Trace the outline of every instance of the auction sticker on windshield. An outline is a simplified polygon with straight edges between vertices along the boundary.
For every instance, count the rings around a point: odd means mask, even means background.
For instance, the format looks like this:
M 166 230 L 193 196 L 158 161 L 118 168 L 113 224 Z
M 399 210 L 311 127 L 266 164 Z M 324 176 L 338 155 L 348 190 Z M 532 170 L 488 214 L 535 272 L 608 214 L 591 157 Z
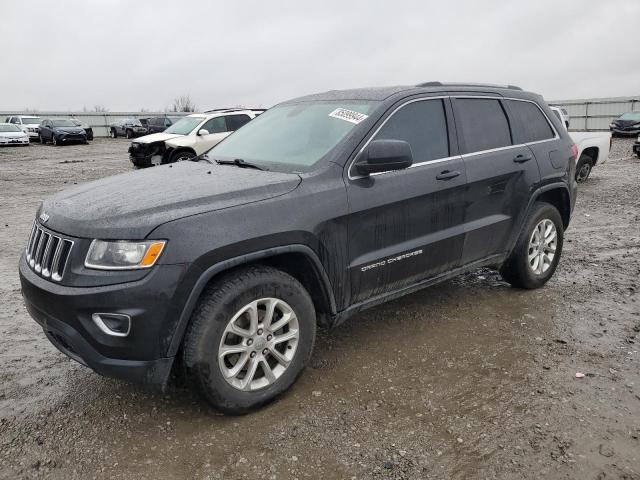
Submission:
M 338 108 L 328 114 L 331 117 L 341 119 L 351 123 L 357 124 L 361 122 L 369 116 L 358 112 L 342 108 Z

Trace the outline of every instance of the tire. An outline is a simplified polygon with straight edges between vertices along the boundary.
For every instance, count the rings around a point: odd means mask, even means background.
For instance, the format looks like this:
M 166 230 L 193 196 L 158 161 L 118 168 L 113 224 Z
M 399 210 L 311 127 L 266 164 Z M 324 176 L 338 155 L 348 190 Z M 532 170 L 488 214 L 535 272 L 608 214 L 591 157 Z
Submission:
M 583 183 L 587 181 L 592 170 L 593 166 L 593 162 L 592 158 L 586 155 L 582 155 L 579 160 L 576 167 L 575 180 L 579 183 Z
M 44 138 L 41 134 L 37 135 L 39 136 L 39 141 L 42 145 L 46 144 L 46 140 Z
M 126 138 L 128 139 L 132 139 L 133 137 L 133 132 L 129 129 L 127 129 L 125 133 Z
M 182 151 L 177 151 L 172 154 L 171 156 L 170 163 L 173 163 L 183 161 L 188 161 L 196 157 L 196 153 L 186 150 L 180 150 Z
M 315 339 L 316 319 L 314 305 L 308 293 L 296 279 L 286 273 L 270 267 L 256 265 L 230 272 L 205 289 L 193 314 L 183 344 L 183 361 L 188 382 L 195 387 L 212 406 L 228 414 L 244 414 L 274 400 L 291 386 L 303 370 L 311 355 Z M 270 302 L 275 300 L 273 310 L 279 316 L 289 309 L 293 314 L 286 326 L 271 333 L 263 322 L 266 318 L 265 310 L 257 309 L 259 321 L 253 328 L 255 335 L 238 336 L 229 332 L 232 324 L 245 329 L 246 334 L 252 329 L 245 314 L 237 316 L 257 300 Z M 220 349 L 238 342 L 242 351 L 225 355 L 219 362 Z M 284 335 L 295 335 L 296 331 L 298 335 L 297 340 L 268 343 Z M 286 368 L 271 352 L 277 347 L 281 359 L 289 355 Z M 239 370 L 227 380 L 223 374 L 223 367 L 229 372 L 241 362 Z M 273 376 L 269 380 L 263 366 L 266 361 Z M 254 369 L 254 375 L 247 380 L 248 368 L 257 365 Z M 275 322 L 281 322 L 286 317 L 280 316 Z
M 55 134 L 52 133 L 52 142 L 53 146 L 59 146 L 60 144 L 57 139 L 55 135 Z
M 110 130 L 110 137 L 116 139 L 118 135 L 116 129 L 112 128 Z
M 502 265 L 500 272 L 503 278 L 514 287 L 528 289 L 540 288 L 551 278 L 557 267 L 562 251 L 564 230 L 561 216 L 557 209 L 552 205 L 545 202 L 536 202 L 528 216 L 514 248 L 506 262 Z M 542 222 L 548 222 L 552 223 L 556 233 L 553 256 L 549 263 L 548 260 L 551 247 L 550 243 L 544 242 L 540 251 L 547 250 L 547 255 L 540 266 L 541 257 L 537 254 L 539 262 L 535 262 L 535 256 L 529 261 L 530 252 L 535 253 L 535 247 L 531 245 L 534 240 L 534 231 L 537 231 Z M 543 225 L 545 233 L 549 223 Z M 538 272 L 534 268 L 538 266 Z

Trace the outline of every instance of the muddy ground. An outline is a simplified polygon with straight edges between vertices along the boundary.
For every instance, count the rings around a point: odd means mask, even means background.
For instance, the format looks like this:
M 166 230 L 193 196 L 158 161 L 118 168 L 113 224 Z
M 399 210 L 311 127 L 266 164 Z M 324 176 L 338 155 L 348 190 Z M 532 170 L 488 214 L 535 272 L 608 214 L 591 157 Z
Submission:
M 589 181 L 582 186 L 558 271 L 545 288 L 531 292 L 512 289 L 491 271 L 478 271 L 363 313 L 331 332 L 320 332 L 311 365 L 287 395 L 268 407 L 244 417 L 225 417 L 214 411 L 183 387 L 173 385 L 164 393 L 101 377 L 62 356 L 48 341 L 23 308 L 16 266 L 40 199 L 70 185 L 129 170 L 125 140 L 98 139 L 90 145 L 59 147 L 37 145 L 0 150 L 0 445 L 0 478 L 219 479 L 360 478 L 640 479 L 640 310 L 638 300 L 640 265 L 640 159 L 631 156 L 631 140 L 615 140 L 610 162 L 595 169 Z

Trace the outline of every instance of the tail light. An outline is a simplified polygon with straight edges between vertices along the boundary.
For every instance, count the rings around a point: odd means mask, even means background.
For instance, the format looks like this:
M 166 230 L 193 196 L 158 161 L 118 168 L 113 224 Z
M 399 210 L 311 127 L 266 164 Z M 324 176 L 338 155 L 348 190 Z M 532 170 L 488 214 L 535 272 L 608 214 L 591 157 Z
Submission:
M 578 148 L 576 144 L 575 143 L 571 145 L 572 158 L 575 162 L 577 160 L 578 152 Z

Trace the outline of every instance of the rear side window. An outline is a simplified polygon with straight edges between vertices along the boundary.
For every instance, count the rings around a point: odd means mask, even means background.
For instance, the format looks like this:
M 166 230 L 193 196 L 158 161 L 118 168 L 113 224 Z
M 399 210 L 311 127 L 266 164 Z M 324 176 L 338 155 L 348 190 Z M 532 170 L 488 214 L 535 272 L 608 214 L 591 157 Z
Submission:
M 404 106 L 394 114 L 384 125 L 374 139 L 382 139 L 403 140 L 409 143 L 412 150 L 414 163 L 418 163 L 448 157 L 449 155 L 449 144 L 444 106 L 442 100 L 431 100 L 417 101 Z
M 518 143 L 524 143 L 533 142 L 550 139 L 554 138 L 554 133 L 546 118 L 542 112 L 534 103 L 523 101 L 507 100 L 511 112 L 519 123 L 517 138 Z M 561 121 L 562 121 L 558 112 L 554 111 L 558 116 Z
M 470 153 L 508 146 L 512 144 L 508 120 L 499 100 L 491 99 L 459 98 L 455 100 L 456 110 L 456 122 L 460 127 L 465 146 L 465 153 Z
M 238 129 L 247 123 L 251 120 L 249 116 L 244 114 L 240 114 L 238 115 L 232 115 L 226 116 L 227 127 L 229 131 L 234 131 Z

